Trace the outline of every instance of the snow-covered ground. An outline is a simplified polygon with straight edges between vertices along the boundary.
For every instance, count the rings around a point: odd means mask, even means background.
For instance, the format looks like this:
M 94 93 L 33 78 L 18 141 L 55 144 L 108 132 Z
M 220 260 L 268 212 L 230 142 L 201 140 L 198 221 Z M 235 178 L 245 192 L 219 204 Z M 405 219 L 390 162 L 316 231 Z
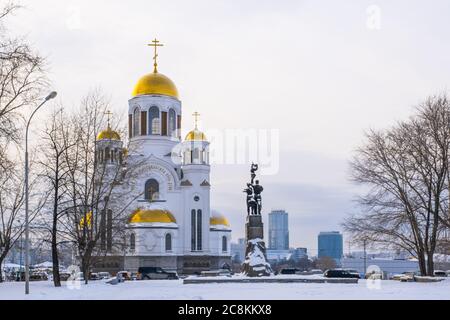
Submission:
M 131 281 L 116 285 L 107 284 L 101 281 L 94 281 L 87 285 L 71 289 L 64 283 L 61 288 L 54 288 L 51 282 L 31 282 L 30 290 L 31 294 L 25 298 L 24 292 L 24 283 L 11 282 L 7 283 L 0 283 L 0 300 L 15 299 L 58 299 L 69 300 L 73 299 L 90 300 L 106 299 L 145 300 L 179 300 L 183 299 L 190 300 L 210 299 L 215 300 L 243 300 L 251 298 L 257 300 L 298 299 L 364 299 L 368 300 L 377 299 L 450 299 L 450 278 L 438 283 L 403 283 L 395 281 L 382 281 L 378 283 L 370 283 L 361 279 L 358 284 L 324 284 L 302 283 L 241 283 L 219 284 L 194 284 L 184 285 L 181 280 L 141 281 Z

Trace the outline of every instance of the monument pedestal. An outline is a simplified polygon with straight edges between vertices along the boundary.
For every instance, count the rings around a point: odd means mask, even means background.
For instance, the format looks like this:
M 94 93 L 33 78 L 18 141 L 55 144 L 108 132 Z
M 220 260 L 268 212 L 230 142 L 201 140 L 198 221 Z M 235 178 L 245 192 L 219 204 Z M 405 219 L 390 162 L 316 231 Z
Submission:
M 250 277 L 270 276 L 273 272 L 271 267 L 266 258 L 266 248 L 264 242 L 262 216 L 260 215 L 247 215 L 246 232 L 246 237 L 247 245 L 245 255 L 245 260 L 243 264 L 243 274 Z

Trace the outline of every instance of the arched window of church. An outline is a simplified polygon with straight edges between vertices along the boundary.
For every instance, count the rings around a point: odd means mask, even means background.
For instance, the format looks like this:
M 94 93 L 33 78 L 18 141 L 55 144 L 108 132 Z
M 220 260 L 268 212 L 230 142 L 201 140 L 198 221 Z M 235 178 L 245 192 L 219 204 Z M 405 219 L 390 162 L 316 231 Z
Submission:
M 154 179 L 151 179 L 147 181 L 145 185 L 145 199 L 148 200 L 152 201 L 160 199 L 159 198 L 159 185 L 158 181 Z
M 191 211 L 191 251 L 196 251 L 196 211 L 197 210 L 193 209 Z
M 197 251 L 201 251 L 202 249 L 202 210 L 198 209 L 200 210 L 197 210 L 197 230 L 197 240 L 196 238 L 197 244 Z
M 149 110 L 149 126 L 150 126 L 149 130 L 150 134 L 154 135 L 158 135 L 161 133 L 160 122 L 160 117 L 159 108 L 155 106 L 152 106 Z
M 172 238 L 171 234 L 167 233 L 169 234 L 166 234 L 165 239 L 165 250 L 168 251 L 172 251 Z
M 169 114 L 169 132 L 170 136 L 175 137 L 177 136 L 176 127 L 176 114 L 174 109 L 170 109 Z
M 133 232 L 130 236 L 130 250 L 135 250 L 135 235 Z
M 140 115 L 140 111 L 139 108 L 135 108 L 133 118 L 133 136 L 138 136 L 139 134 Z
M 227 238 L 228 237 L 224 236 L 222 238 L 222 250 L 223 252 L 227 252 L 228 248 L 227 247 Z

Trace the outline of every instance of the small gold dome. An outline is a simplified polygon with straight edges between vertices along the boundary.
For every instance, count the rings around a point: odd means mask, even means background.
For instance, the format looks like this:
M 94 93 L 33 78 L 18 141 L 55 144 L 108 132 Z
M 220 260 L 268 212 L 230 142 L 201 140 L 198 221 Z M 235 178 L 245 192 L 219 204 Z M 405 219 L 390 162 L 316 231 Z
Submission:
M 205 134 L 197 129 L 193 129 L 195 130 L 190 131 L 186 136 L 185 140 L 188 141 L 207 141 L 207 138 Z
M 177 223 L 175 218 L 169 210 L 155 209 L 148 210 L 140 209 L 136 209 L 132 214 L 129 219 L 129 223 Z
M 162 74 L 157 72 L 153 72 L 144 76 L 139 80 L 134 89 L 132 95 L 134 97 L 142 95 L 157 94 L 169 96 L 179 99 L 178 91 L 174 83 L 169 78 Z
M 230 224 L 228 220 L 225 216 L 222 215 L 217 213 L 213 213 L 213 216 L 211 216 L 210 221 L 210 225 L 213 226 L 221 225 L 225 226 L 230 227 Z
M 119 141 L 121 140 L 120 136 L 116 131 L 112 130 L 110 126 L 109 125 L 107 129 L 100 132 L 97 137 L 97 140 L 115 140 Z

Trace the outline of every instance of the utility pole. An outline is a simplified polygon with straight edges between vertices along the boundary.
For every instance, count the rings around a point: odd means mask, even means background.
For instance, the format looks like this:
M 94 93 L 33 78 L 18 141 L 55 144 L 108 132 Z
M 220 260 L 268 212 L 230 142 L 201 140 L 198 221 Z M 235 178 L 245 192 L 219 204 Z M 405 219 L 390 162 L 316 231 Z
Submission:
M 29 228 L 30 230 L 29 221 L 29 174 L 28 151 L 28 136 L 30 124 L 33 117 L 38 110 L 48 101 L 55 98 L 58 94 L 54 91 L 48 95 L 45 99 L 32 113 L 28 121 L 26 126 L 25 143 L 25 294 L 29 294 L 29 283 L 30 263 L 30 259 L 29 255 L 30 249 Z

